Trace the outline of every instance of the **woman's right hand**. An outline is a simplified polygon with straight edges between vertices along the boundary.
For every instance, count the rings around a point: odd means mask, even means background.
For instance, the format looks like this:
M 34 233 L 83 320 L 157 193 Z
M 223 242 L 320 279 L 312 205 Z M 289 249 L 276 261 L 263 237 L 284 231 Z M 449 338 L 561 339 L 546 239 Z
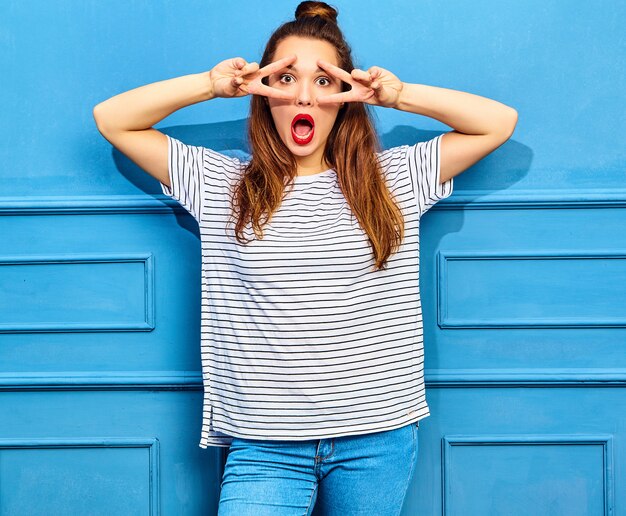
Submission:
M 248 63 L 242 58 L 238 57 L 225 60 L 216 65 L 209 73 L 214 96 L 227 98 L 244 96 L 249 94 L 253 94 L 285 100 L 293 100 L 294 96 L 285 91 L 265 85 L 261 82 L 262 78 L 282 69 L 296 60 L 297 56 L 295 54 L 268 64 L 260 70 L 257 62 Z

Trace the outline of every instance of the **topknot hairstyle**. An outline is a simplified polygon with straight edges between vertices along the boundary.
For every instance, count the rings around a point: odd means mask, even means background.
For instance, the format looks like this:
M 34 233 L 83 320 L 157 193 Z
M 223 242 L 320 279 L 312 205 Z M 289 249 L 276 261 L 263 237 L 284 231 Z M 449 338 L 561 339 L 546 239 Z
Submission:
M 297 6 L 294 19 L 299 20 L 304 17 L 313 17 L 317 16 L 336 24 L 337 22 L 337 17 L 338 13 L 336 9 L 324 2 L 312 1 L 303 1 Z

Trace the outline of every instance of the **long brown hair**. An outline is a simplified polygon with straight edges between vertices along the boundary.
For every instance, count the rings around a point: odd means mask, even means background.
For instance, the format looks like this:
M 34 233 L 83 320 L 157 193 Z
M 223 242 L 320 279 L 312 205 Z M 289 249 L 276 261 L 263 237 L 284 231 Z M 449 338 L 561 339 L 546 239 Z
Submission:
M 359 102 L 346 102 L 339 111 L 333 127 L 328 137 L 324 151 L 324 159 L 336 172 L 341 190 L 360 226 L 367 235 L 375 260 L 374 271 L 384 268 L 389 256 L 397 251 L 404 237 L 404 218 L 385 182 L 381 167 L 375 155 L 381 148 L 367 104 Z M 245 244 L 251 241 L 244 238 L 243 229 L 250 222 L 255 235 L 263 239 L 263 227 L 282 202 L 286 186 L 290 185 L 297 174 L 297 162 L 281 139 L 275 127 L 267 99 L 258 95 L 252 95 L 248 125 L 248 135 L 252 156 L 233 192 L 231 220 L 236 219 L 235 236 L 240 243 Z M 295 13 L 295 20 L 282 24 L 269 38 L 259 66 L 261 68 L 272 62 L 278 44 L 290 35 L 326 41 L 335 47 L 340 68 L 350 73 L 354 68 L 350 48 L 336 22 L 337 10 L 324 2 L 304 1 L 299 4 Z M 342 91 L 348 91 L 350 86 L 342 82 Z M 268 77 L 261 80 L 268 85 Z

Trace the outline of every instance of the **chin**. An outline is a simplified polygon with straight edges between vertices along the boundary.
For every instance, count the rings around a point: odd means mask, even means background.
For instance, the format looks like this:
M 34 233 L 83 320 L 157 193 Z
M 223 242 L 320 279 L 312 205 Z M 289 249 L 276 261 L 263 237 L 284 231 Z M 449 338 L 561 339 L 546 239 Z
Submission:
M 314 138 L 308 144 L 304 145 L 300 145 L 295 142 L 292 138 L 290 132 L 288 137 L 283 139 L 283 142 L 292 153 L 293 154 L 299 156 L 306 156 L 311 154 L 316 150 L 319 145 L 316 141 L 318 136 L 314 134 Z

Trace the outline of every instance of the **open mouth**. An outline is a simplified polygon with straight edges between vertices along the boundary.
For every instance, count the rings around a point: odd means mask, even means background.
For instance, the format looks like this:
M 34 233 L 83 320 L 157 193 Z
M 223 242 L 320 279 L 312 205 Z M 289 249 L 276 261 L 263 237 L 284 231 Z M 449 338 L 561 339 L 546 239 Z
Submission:
M 308 143 L 312 140 L 314 133 L 314 120 L 310 115 L 302 113 L 296 115 L 292 121 L 291 128 L 292 137 L 297 144 L 303 145 Z

